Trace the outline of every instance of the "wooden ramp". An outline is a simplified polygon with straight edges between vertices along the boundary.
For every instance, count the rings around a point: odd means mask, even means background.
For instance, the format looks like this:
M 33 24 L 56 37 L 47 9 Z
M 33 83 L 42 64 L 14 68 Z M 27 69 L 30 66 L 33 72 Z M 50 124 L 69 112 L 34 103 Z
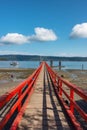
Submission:
M 71 130 L 70 123 L 68 125 L 68 122 L 61 107 L 59 101 L 58 103 L 58 99 L 57 99 L 52 86 L 52 83 L 45 67 L 43 65 L 43 67 L 42 71 L 41 71 L 36 83 L 35 84 L 34 86 L 35 88 L 34 92 L 27 107 L 25 112 L 22 118 L 21 122 L 20 122 L 18 127 L 17 130 Z

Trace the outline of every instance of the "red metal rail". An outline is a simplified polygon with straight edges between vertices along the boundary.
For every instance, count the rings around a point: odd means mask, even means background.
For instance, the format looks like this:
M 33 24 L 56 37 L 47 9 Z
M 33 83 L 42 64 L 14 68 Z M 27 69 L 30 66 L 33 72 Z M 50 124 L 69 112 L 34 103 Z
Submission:
M 42 63 L 38 69 L 28 78 L 14 89 L 8 93 L 7 93 L 0 97 L 0 110 L 3 109 L 3 108 L 12 98 L 16 96 L 17 98 L 17 100 L 6 114 L 2 119 L 0 123 L 0 130 L 4 129 L 8 129 L 7 123 L 15 112 L 16 111 L 17 111 L 17 115 L 11 125 L 9 129 L 12 130 L 16 130 L 16 129 L 21 118 L 23 114 L 27 104 L 27 102 L 29 102 L 30 97 L 34 90 L 33 84 L 34 85 L 41 70 L 44 63 Z
M 50 74 L 50 76 L 54 85 L 54 88 L 58 97 L 66 111 L 76 130 L 82 130 L 82 128 L 80 124 L 75 117 L 74 112 L 75 108 L 76 109 L 83 119 L 87 122 L 87 113 L 85 113 L 75 101 L 74 98 L 74 94 L 76 94 L 80 96 L 83 100 L 87 101 L 87 91 L 85 91 L 79 88 L 75 85 L 74 85 L 69 82 L 68 82 L 62 78 L 57 75 L 58 74 L 54 72 L 48 65 L 48 64 L 45 63 L 47 69 L 49 74 Z M 66 103 L 64 99 L 64 96 L 69 100 L 70 104 L 68 106 Z M 70 91 L 69 94 L 67 93 L 63 87 L 64 84 L 69 90 Z

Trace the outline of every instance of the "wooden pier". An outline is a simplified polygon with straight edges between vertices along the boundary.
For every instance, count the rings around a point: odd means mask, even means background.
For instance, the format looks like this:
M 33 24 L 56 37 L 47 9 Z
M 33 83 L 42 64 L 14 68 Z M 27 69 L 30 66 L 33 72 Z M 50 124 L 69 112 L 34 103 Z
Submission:
M 78 94 L 80 98 L 84 100 L 85 104 L 85 109 L 87 106 L 87 92 L 84 91 L 64 80 L 55 73 L 47 64 L 43 62 L 37 70 L 27 79 L 13 90 L 6 94 L 1 97 L 0 98 L 0 130 L 75 130 L 86 130 L 87 128 L 87 112 L 79 105 L 74 101 L 74 93 Z M 78 112 L 80 114 L 77 116 L 81 118 L 80 122 L 76 115 L 74 115 Z M 70 91 L 66 92 L 67 86 Z
M 70 130 L 70 128 L 66 118 L 63 112 L 62 107 L 61 107 L 59 102 L 58 101 L 53 89 L 52 84 L 50 80 L 50 78 L 48 74 L 47 73 L 46 68 L 43 67 L 43 68 L 40 74 L 36 83 L 35 84 L 35 90 L 28 105 L 21 121 L 18 127 L 18 130 L 25 130 L 23 129 L 32 130 L 62 130 L 67 129 L 65 130 Z

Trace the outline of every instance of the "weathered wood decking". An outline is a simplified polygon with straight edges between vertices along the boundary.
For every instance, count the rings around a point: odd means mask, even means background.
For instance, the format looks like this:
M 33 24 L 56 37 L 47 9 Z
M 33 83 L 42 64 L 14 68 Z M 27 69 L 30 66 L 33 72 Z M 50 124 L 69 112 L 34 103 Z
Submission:
M 34 84 L 35 90 L 26 109 L 26 110 L 18 127 L 18 130 L 71 130 L 70 125 L 71 124 L 68 124 L 66 117 L 64 114 L 59 102 L 58 103 L 58 99 L 57 99 L 53 89 L 51 81 L 48 74 L 46 70 L 47 69 L 43 67 L 43 68 L 37 80 L 35 86 Z

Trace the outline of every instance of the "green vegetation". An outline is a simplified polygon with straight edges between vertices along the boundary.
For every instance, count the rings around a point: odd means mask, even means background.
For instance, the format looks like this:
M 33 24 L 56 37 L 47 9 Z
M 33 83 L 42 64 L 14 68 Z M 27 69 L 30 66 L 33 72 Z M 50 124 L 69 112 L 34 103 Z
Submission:
M 7 59 L 8 58 L 0 57 L 0 61 L 6 61 Z

